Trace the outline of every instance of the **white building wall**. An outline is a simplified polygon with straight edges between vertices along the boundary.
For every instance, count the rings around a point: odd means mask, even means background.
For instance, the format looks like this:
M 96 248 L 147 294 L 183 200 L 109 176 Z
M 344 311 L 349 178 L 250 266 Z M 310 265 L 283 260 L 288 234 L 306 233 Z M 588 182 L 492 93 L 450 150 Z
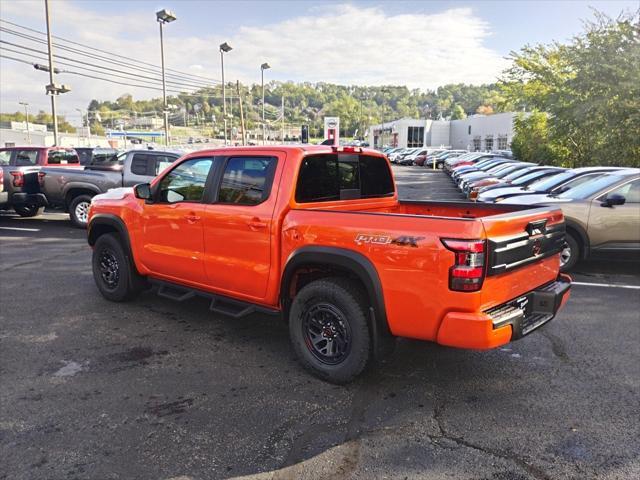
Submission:
M 432 122 L 430 130 L 428 146 L 438 147 L 443 146 L 450 146 L 450 121 L 439 121 L 434 121 Z
M 513 123 L 516 113 L 512 112 L 506 112 L 487 116 L 481 115 L 476 115 L 460 120 L 454 120 L 450 122 L 450 144 L 453 149 L 474 149 L 474 139 L 480 139 L 480 150 L 487 150 L 487 138 L 493 139 L 493 144 L 490 149 L 498 149 L 498 138 L 501 136 L 506 136 L 507 145 L 510 145 L 513 135 Z

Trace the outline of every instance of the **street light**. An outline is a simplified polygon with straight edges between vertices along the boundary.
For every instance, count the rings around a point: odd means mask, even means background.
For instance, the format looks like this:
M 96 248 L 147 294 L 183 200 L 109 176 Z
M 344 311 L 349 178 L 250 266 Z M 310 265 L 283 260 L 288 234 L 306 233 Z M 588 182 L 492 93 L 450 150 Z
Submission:
M 264 70 L 271 68 L 269 64 L 265 62 L 261 66 L 261 74 L 262 96 L 262 114 L 263 136 L 263 146 L 266 142 L 266 134 L 265 111 L 265 102 L 264 79 Z
M 24 106 L 26 121 L 26 126 L 27 134 L 28 144 L 31 145 L 31 140 L 29 124 L 29 116 L 28 109 L 29 103 L 25 102 L 19 102 L 20 105 Z
M 222 82 L 223 104 L 223 117 L 224 139 L 225 145 L 227 145 L 227 125 L 226 102 L 226 93 L 224 73 L 224 53 L 227 53 L 233 49 L 228 43 L 225 42 L 219 45 L 221 60 Z
M 156 17 L 159 24 L 160 32 L 161 63 L 162 71 L 163 106 L 165 138 L 165 145 L 169 145 L 169 133 L 168 114 L 166 93 L 165 70 L 165 61 L 163 39 L 163 24 L 170 23 L 177 19 L 173 12 L 165 9 L 156 12 Z

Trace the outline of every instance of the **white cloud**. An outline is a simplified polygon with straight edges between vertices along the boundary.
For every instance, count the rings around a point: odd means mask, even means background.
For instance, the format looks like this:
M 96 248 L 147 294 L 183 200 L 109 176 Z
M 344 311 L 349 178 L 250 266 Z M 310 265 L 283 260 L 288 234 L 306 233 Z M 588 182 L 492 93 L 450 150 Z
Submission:
M 166 30 L 167 67 L 215 78 L 220 78 L 219 55 L 215 46 L 225 40 L 235 48 L 225 56 L 225 74 L 228 79 L 254 83 L 260 81 L 260 64 L 267 60 L 273 67 L 267 74 L 268 79 L 371 85 L 391 84 L 426 89 L 453 82 L 477 83 L 492 82 L 507 63 L 499 54 L 484 46 L 484 41 L 491 33 L 489 24 L 473 14 L 471 8 L 455 8 L 432 14 L 392 14 L 381 8 L 350 5 L 332 5 L 328 12 L 315 8 L 309 14 L 258 27 L 238 26 L 235 35 L 226 38 L 210 35 L 191 35 L 179 38 L 170 24 Z M 159 65 L 159 47 L 157 26 L 147 11 L 117 10 L 106 19 L 89 9 L 89 2 L 52 1 L 53 34 Z M 47 109 L 48 101 L 43 92 L 48 79 L 46 73 L 33 70 L 29 66 L 3 60 L 1 64 L 0 107 L 3 111 L 17 109 L 17 100 L 25 99 Z M 74 90 L 60 98 L 60 112 L 84 106 L 93 98 L 112 99 L 126 92 L 140 98 L 159 96 L 158 92 L 60 74 L 59 82 L 70 83 Z M 3 2 L 3 18 L 44 30 L 44 10 L 42 1 L 32 2 Z

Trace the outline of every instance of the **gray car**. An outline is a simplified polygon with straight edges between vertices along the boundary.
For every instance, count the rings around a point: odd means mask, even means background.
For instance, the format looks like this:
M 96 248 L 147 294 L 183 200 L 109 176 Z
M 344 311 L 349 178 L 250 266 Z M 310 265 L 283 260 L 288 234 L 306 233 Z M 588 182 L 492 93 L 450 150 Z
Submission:
M 614 173 L 606 174 L 556 195 L 526 195 L 508 199 L 508 203 L 522 205 L 550 205 L 561 206 L 566 221 L 566 244 L 561 254 L 561 267 L 563 271 L 569 270 L 581 259 L 585 259 L 595 252 L 640 252 L 640 169 L 624 169 Z
M 133 186 L 140 183 L 146 183 L 150 181 L 160 172 L 180 157 L 179 153 L 166 151 L 150 150 L 131 150 L 115 156 L 112 162 L 104 162 L 98 165 L 90 165 L 82 169 L 43 168 L 39 173 L 42 177 L 40 190 L 45 197 L 48 205 L 61 207 L 69 212 L 71 222 L 78 228 L 86 228 L 89 209 L 92 197 L 98 194 L 104 193 L 113 188 Z

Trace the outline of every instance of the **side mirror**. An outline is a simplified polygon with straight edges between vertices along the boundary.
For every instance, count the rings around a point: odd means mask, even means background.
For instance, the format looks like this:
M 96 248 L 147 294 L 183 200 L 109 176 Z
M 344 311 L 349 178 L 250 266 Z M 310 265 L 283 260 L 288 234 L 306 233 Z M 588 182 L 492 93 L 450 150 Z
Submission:
M 152 199 L 151 187 L 149 183 L 141 183 L 143 184 L 138 184 L 134 186 L 134 194 L 136 198 L 141 199 L 148 201 Z
M 601 202 L 601 206 L 606 207 L 612 207 L 617 205 L 621 205 L 625 204 L 626 200 L 627 199 L 623 196 L 619 194 L 612 194 L 606 198 Z

